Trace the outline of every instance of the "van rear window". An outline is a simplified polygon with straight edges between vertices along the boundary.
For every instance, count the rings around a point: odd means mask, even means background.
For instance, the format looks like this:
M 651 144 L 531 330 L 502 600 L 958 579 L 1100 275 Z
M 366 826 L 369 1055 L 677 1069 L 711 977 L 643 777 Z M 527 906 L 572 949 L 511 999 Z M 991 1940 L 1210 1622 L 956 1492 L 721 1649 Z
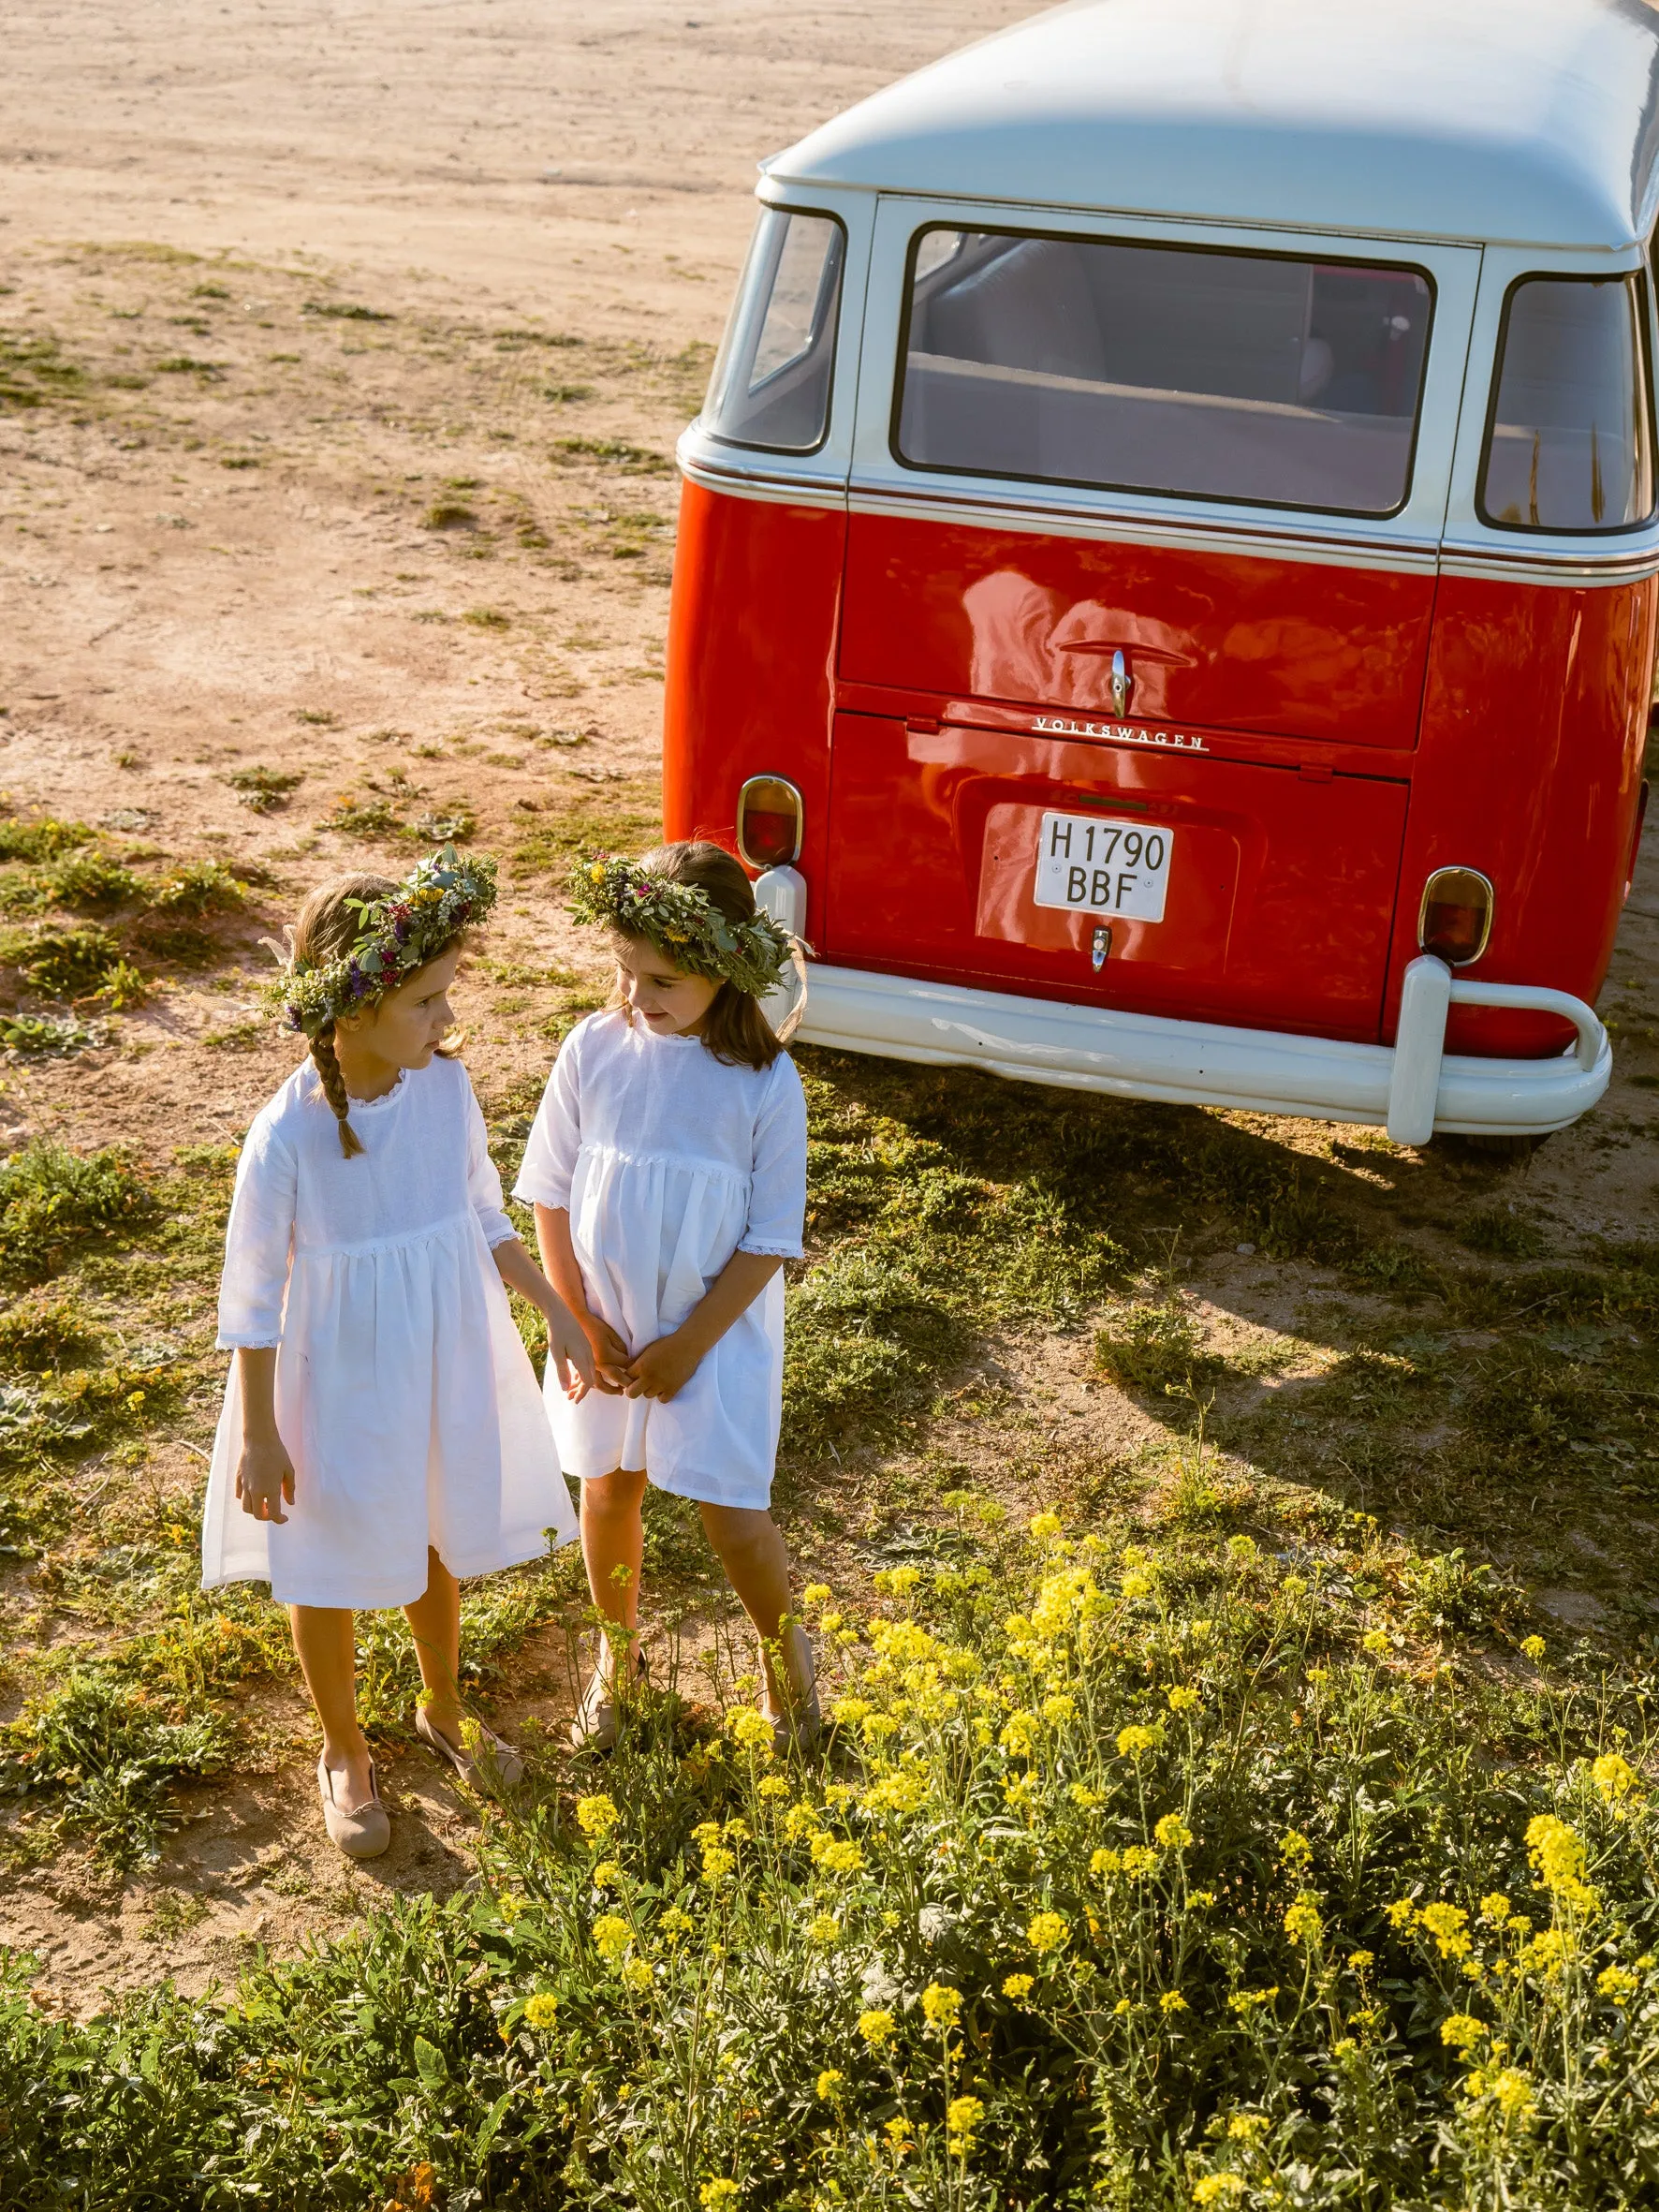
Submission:
M 913 242 L 905 351 L 894 440 L 897 456 L 911 466 L 1377 516 L 1396 511 L 1407 497 L 1432 302 L 1430 280 L 1415 269 L 1057 236 L 929 228 Z
M 810 452 L 823 442 L 828 423 L 844 257 L 844 231 L 832 216 L 762 208 L 721 349 L 716 359 L 702 415 L 703 428 L 727 442 L 788 452 Z
M 1637 274 L 1607 278 L 1525 277 L 1512 288 L 1506 300 L 1479 503 L 1482 519 L 1500 527 L 1579 534 L 1628 528 L 1649 519 L 1654 507 L 1647 386 L 1644 301 Z

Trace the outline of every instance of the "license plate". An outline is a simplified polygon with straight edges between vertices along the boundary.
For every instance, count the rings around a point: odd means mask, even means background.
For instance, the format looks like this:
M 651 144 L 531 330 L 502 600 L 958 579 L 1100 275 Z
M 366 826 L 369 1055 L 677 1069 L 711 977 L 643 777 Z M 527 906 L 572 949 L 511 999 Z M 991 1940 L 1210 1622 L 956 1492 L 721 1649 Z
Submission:
M 1034 903 L 1037 906 L 1107 914 L 1125 919 L 1157 922 L 1164 919 L 1173 833 L 1138 822 L 1108 818 L 1047 812 L 1042 815 Z

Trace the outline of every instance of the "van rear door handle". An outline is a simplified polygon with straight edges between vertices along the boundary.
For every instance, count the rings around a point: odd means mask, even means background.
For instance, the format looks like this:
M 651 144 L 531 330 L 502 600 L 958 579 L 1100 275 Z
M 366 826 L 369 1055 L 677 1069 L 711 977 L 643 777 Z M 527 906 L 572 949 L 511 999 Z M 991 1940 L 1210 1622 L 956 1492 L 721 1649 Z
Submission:
M 1111 645 L 1101 640 L 1071 640 L 1059 642 L 1059 650 L 1104 656 L 1109 652 L 1112 707 L 1115 715 L 1121 718 L 1127 713 L 1132 696 L 1133 684 L 1126 654 L 1123 647 Z

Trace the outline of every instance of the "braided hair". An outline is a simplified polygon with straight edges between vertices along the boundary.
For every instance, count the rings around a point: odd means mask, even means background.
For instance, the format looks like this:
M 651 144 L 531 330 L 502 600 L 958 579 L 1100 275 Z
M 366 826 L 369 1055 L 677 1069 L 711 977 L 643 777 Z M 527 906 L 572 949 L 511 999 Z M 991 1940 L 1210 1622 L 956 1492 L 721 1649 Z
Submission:
M 361 923 L 347 901 L 374 901 L 389 896 L 397 888 L 389 878 L 362 872 L 337 877 L 317 887 L 307 898 L 293 928 L 292 950 L 295 960 L 321 963 L 344 956 L 357 943 Z M 334 1025 L 330 1021 L 310 1042 L 310 1054 L 325 1099 L 337 1118 L 342 1154 L 348 1158 L 362 1153 L 363 1145 L 349 1123 L 350 1102 L 335 1049 Z

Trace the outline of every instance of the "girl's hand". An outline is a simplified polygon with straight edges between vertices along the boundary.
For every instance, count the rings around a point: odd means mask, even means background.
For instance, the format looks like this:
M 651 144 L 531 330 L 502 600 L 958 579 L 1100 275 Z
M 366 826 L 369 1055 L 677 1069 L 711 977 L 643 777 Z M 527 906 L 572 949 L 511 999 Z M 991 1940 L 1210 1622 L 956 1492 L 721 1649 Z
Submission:
M 595 1385 L 595 1359 L 583 1327 L 560 1301 L 558 1312 L 549 1316 L 549 1349 L 562 1387 L 571 1402 L 580 1402 Z
M 588 1313 L 581 1322 L 591 1348 L 595 1372 L 593 1386 L 605 1394 L 622 1394 L 626 1388 L 631 1358 L 629 1348 L 617 1333 L 598 1316 Z
M 236 1493 L 244 1512 L 258 1521 L 284 1525 L 288 1516 L 281 1510 L 283 1503 L 293 1504 L 295 1493 L 295 1476 L 291 1460 L 279 1437 L 274 1434 L 257 1439 L 244 1438 L 236 1477 Z
M 692 1378 L 701 1362 L 702 1350 L 686 1340 L 683 1333 L 676 1333 L 649 1344 L 626 1368 L 625 1394 L 631 1397 L 653 1397 L 666 1401 L 672 1398 Z

